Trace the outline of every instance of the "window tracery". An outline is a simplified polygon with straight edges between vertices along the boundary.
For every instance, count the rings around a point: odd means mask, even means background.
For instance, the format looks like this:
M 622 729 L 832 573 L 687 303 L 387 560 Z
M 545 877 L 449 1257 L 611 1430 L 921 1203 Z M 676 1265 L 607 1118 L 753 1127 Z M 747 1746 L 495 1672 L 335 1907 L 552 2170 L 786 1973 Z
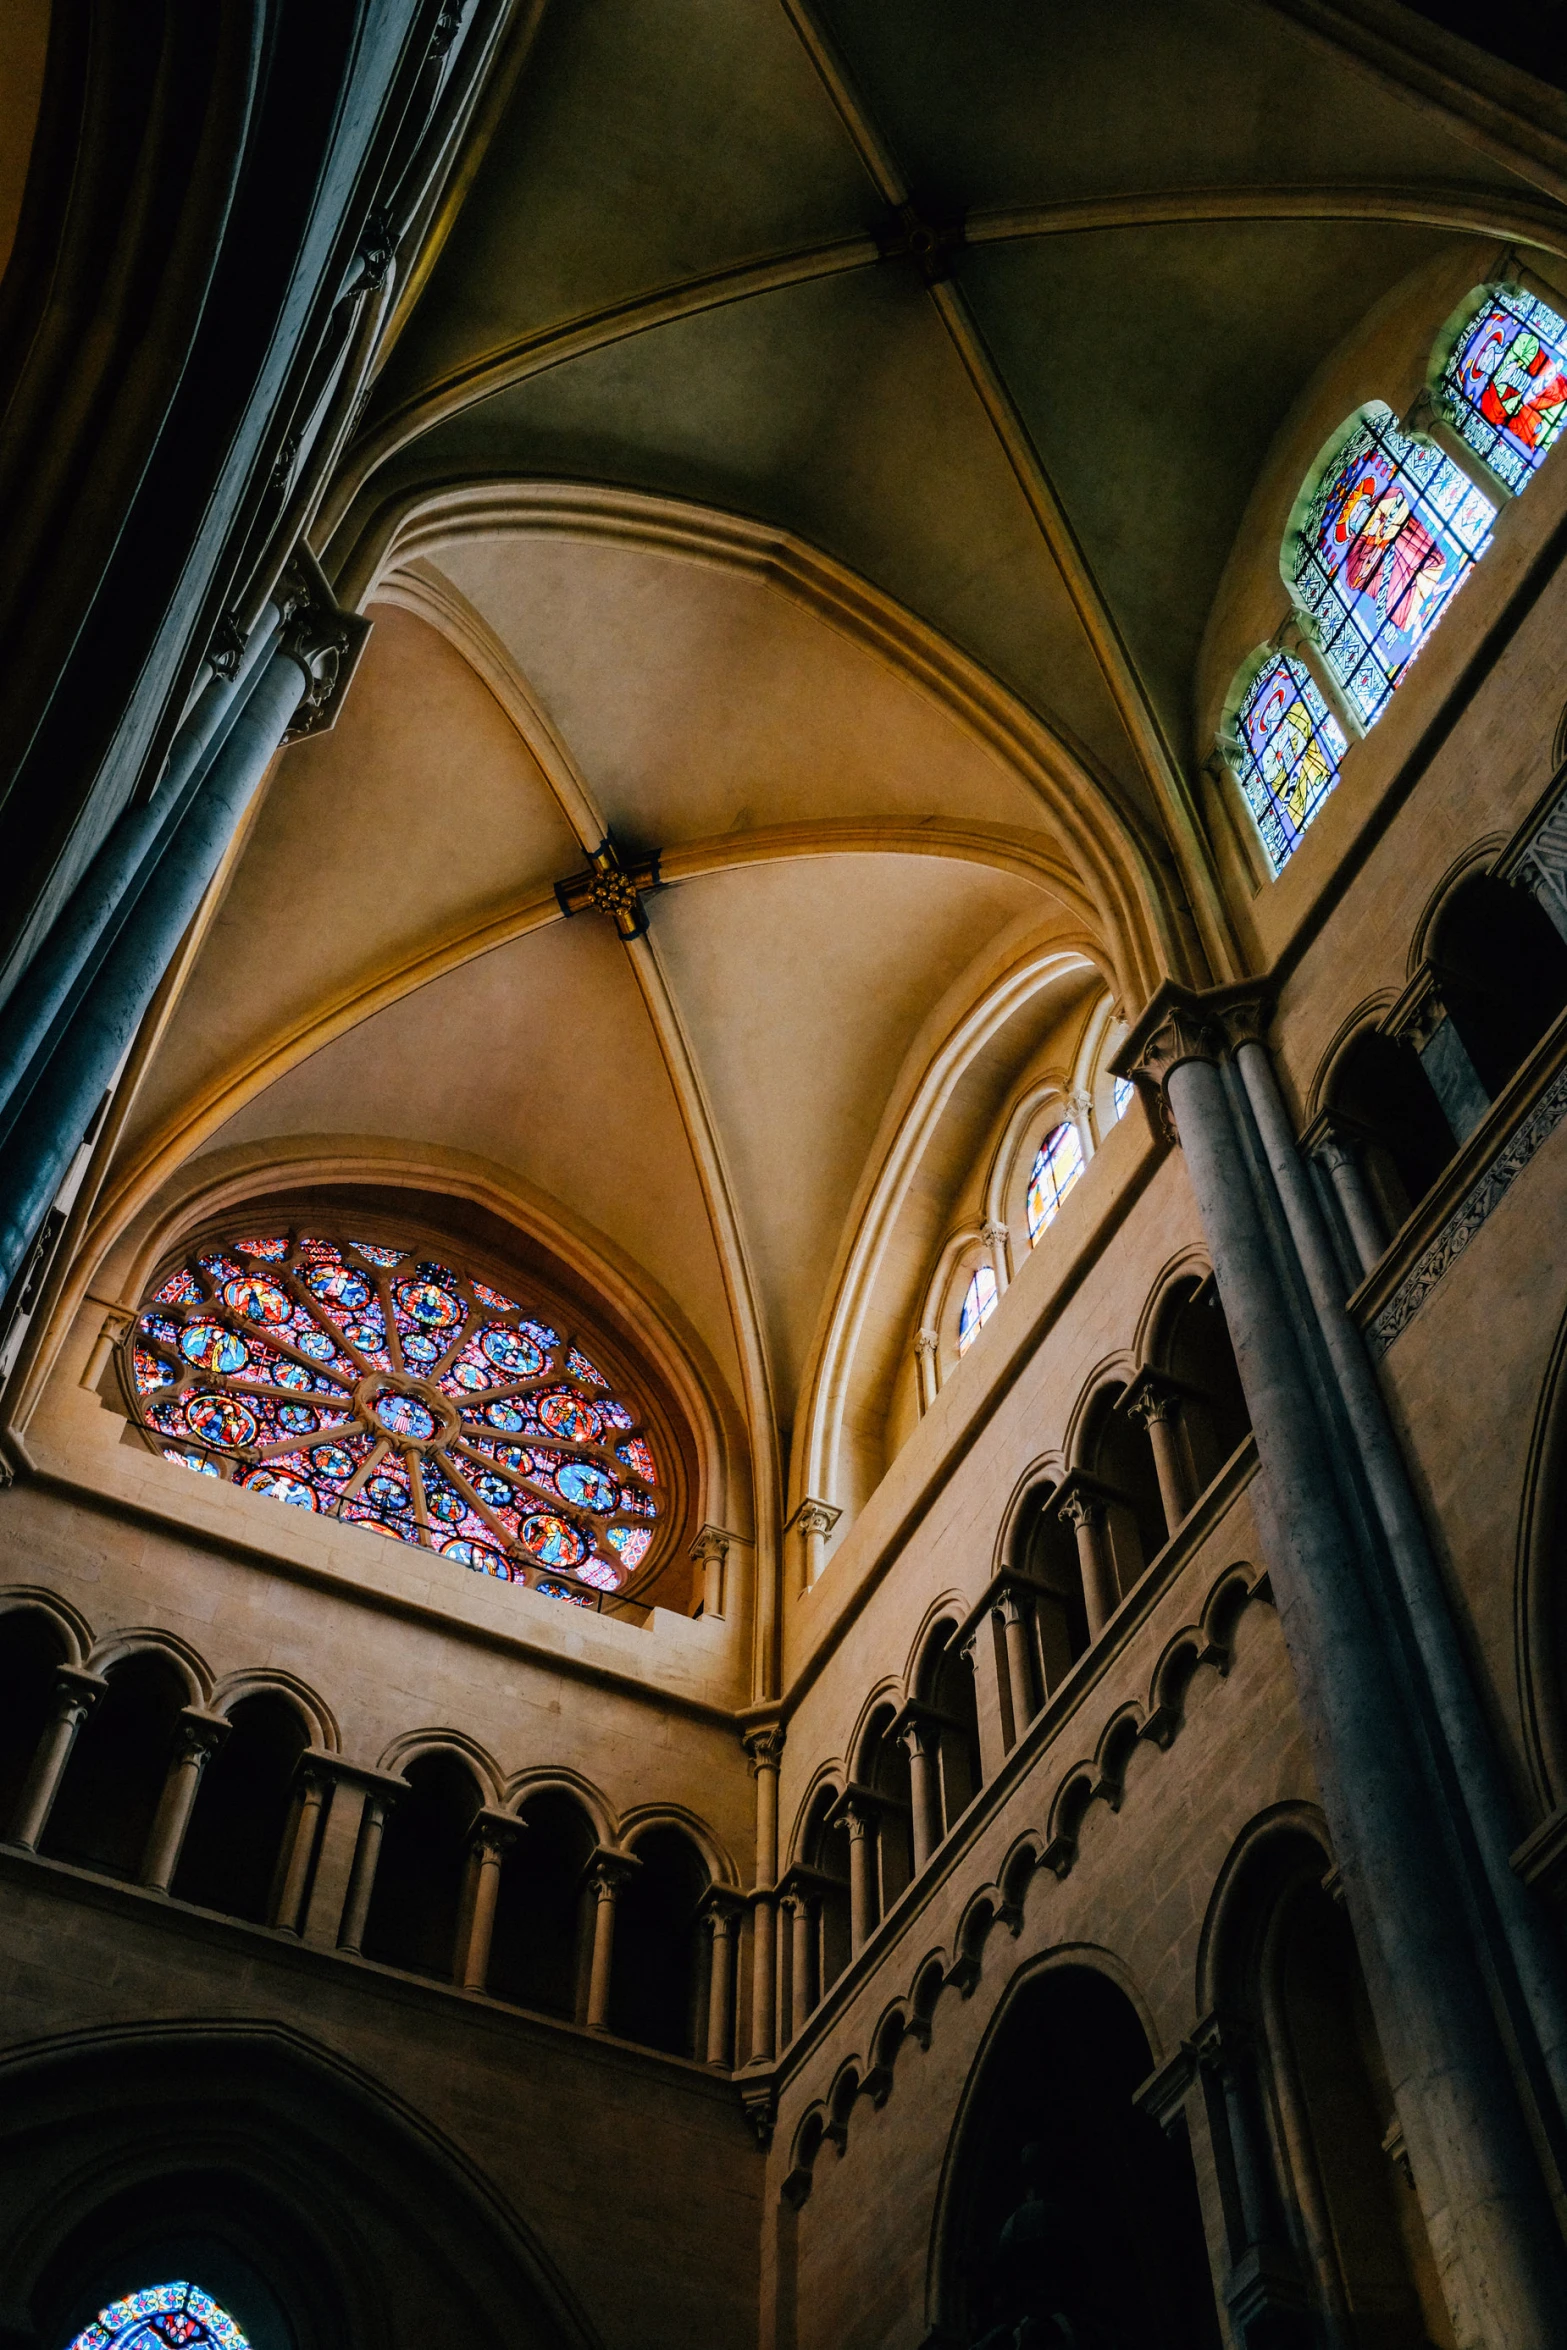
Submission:
M 1432 445 L 1406 436 L 1384 402 L 1371 402 L 1353 417 L 1306 503 L 1293 537 L 1289 578 L 1296 600 L 1312 621 L 1324 660 L 1362 726 L 1371 727 L 1489 542 L 1497 510 L 1454 461 Z
M 130 1383 L 139 1417 L 168 1460 L 293 1506 L 425 1547 L 472 1569 L 587 1606 L 620 1587 L 648 1554 L 660 1508 L 658 1465 L 640 1417 L 581 1346 L 501 1291 L 412 1250 L 338 1237 L 267 1232 L 208 1249 L 165 1277 L 145 1305 L 130 1338 Z
M 1075 1124 L 1069 1120 L 1060 1122 L 1047 1132 L 1032 1163 L 1026 1194 L 1026 1215 L 1030 1244 L 1035 1246 L 1044 1230 L 1053 1222 L 1066 1197 L 1081 1176 L 1085 1165 L 1081 1138 Z
M 1471 317 L 1461 327 L 1438 380 L 1435 397 L 1436 410 L 1515 496 L 1523 491 L 1567 420 L 1567 322 L 1546 303 L 1515 285 L 1499 284 L 1482 289 Z
M 190 2280 L 177 2280 L 141 2288 L 107 2306 L 67 2347 L 72 2350 L 158 2350 L 250 2350 L 249 2339 L 228 2312 Z
M 999 1291 L 994 1269 L 988 1264 L 981 1264 L 973 1273 L 965 1291 L 959 1317 L 957 1348 L 959 1357 L 965 1354 L 999 1302 Z
M 1265 656 L 1243 692 L 1234 719 L 1230 758 L 1255 819 L 1275 874 L 1280 872 L 1335 785 L 1348 738 L 1302 663 L 1275 650 Z

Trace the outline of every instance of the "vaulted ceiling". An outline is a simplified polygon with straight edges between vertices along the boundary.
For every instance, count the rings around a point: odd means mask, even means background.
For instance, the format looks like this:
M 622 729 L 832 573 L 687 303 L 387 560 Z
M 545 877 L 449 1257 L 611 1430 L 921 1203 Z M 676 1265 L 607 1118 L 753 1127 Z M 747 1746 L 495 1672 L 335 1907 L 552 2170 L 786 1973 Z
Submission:
M 961 1038 L 1024 969 L 1040 973 L 1021 1026 L 984 1064 L 995 1097 L 1081 993 L 1090 966 L 1131 1013 L 1164 972 L 1224 978 L 1244 961 L 1201 812 L 1198 678 L 1205 640 L 1259 477 L 1330 356 L 1420 275 L 1515 242 L 1567 252 L 1554 169 L 1567 109 L 1537 139 L 1442 80 L 1422 26 L 1383 0 L 1351 10 L 1250 0 L 971 0 L 549 0 L 521 16 L 481 134 L 422 265 L 394 297 L 393 338 L 317 541 L 340 593 L 369 603 L 377 633 L 336 734 L 285 755 L 135 1104 L 105 1214 L 145 1203 L 197 1155 L 263 1160 L 287 1140 L 463 1157 L 496 1170 L 648 1300 L 748 1421 L 759 1518 L 775 1525 L 804 1488 L 801 1445 L 836 1308 L 901 1146 Z M 628 859 L 663 852 L 647 941 L 627 945 L 597 912 L 564 920 L 554 891 L 609 831 Z M 916 1312 L 916 1274 L 896 1278 L 861 1416 L 887 1411 L 887 1331 Z M 961 1176 L 931 1143 L 943 1199 Z

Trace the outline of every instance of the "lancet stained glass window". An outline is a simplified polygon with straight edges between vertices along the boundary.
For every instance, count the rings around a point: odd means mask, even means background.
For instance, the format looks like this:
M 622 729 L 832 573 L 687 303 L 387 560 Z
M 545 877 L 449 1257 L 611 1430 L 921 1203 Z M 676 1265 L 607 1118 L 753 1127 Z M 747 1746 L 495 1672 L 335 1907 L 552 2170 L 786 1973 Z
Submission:
M 1386 405 L 1372 402 L 1362 411 L 1308 503 L 1296 536 L 1292 565 L 1293 592 L 1316 623 L 1323 654 L 1361 722 L 1373 724 L 1489 541 L 1496 509 L 1449 458 L 1402 433 Z
M 1264 660 L 1235 713 L 1235 746 L 1231 754 L 1275 873 L 1280 871 L 1336 784 L 1347 738 L 1303 664 L 1277 651 Z
M 250 2350 L 249 2338 L 225 2310 L 197 2286 L 185 2279 L 144 2287 L 108 2305 L 67 2347 L 72 2350 L 147 2350 Z
M 659 1466 L 640 1414 L 619 1396 L 582 1344 L 503 1293 L 446 1265 L 379 1242 L 267 1231 L 207 1250 L 161 1280 L 128 1339 L 128 1379 L 140 1418 L 168 1460 L 311 1513 L 337 1518 L 431 1550 L 467 1568 L 593 1605 L 626 1582 L 648 1553 L 661 1507 Z
M 1082 1144 L 1075 1125 L 1069 1121 L 1059 1123 L 1046 1134 L 1031 1168 L 1026 1197 L 1026 1215 L 1030 1242 L 1033 1246 L 1058 1213 L 1060 1206 L 1084 1170 Z
M 1119 1077 L 1114 1080 L 1113 1097 L 1113 1113 L 1115 1122 L 1119 1122 L 1126 1114 L 1133 1100 L 1135 1089 L 1131 1079 Z
M 1567 322 L 1545 303 L 1516 287 L 1492 287 L 1473 319 L 1461 332 L 1443 370 L 1436 395 L 1439 412 L 1515 494 L 1522 492 L 1567 420 Z
M 999 1298 L 995 1274 L 990 1265 L 982 1265 L 972 1274 L 960 1310 L 957 1350 L 960 1357 L 965 1354 L 985 1322 L 994 1311 Z

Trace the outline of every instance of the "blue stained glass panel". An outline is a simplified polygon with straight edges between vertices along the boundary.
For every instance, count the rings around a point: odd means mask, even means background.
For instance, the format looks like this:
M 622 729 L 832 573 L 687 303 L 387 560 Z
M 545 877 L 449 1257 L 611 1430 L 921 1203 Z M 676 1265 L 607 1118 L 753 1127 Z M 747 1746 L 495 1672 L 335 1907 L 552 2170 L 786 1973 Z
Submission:
M 966 1290 L 960 1312 L 957 1348 L 959 1356 L 965 1354 L 998 1302 L 998 1293 L 994 1270 L 988 1265 L 982 1265 L 973 1274 Z
M 149 2350 L 217 2350 L 251 2350 L 248 2338 L 227 2311 L 191 2281 L 178 2280 L 139 2289 L 107 2306 L 68 2346 L 68 2350 Z
M 1497 286 L 1461 334 L 1442 373 L 1436 396 L 1441 413 L 1516 496 L 1524 489 L 1567 421 L 1567 322 L 1541 300 L 1516 287 Z
M 1278 651 L 1266 660 L 1245 693 L 1235 717 L 1237 773 L 1276 874 L 1280 871 L 1336 784 L 1347 737 L 1303 664 Z
M 1386 405 L 1374 402 L 1364 410 L 1313 495 L 1299 529 L 1292 567 L 1294 594 L 1315 622 L 1323 655 L 1364 726 L 1372 725 L 1489 542 L 1496 509 L 1448 457 L 1402 433 Z
M 1074 1122 L 1064 1121 L 1055 1125 L 1044 1137 L 1031 1168 L 1024 1206 L 1031 1246 L 1055 1219 L 1063 1202 L 1083 1172 L 1084 1163 L 1081 1140 Z

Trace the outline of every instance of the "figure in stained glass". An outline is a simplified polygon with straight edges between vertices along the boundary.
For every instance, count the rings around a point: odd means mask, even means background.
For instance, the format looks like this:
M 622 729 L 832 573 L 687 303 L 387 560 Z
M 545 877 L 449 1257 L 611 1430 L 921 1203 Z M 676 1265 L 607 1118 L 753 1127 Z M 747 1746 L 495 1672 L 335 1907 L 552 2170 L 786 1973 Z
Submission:
M 1364 726 L 1374 723 L 1450 601 L 1488 544 L 1496 509 L 1448 457 L 1402 433 L 1386 405 L 1373 402 L 1358 414 L 1306 501 L 1293 536 L 1290 576 L 1293 592 L 1312 621 L 1325 659 Z
M 1567 323 L 1550 305 L 1514 286 L 1499 285 L 1486 290 L 1472 319 L 1460 332 L 1435 389 L 1438 410 L 1515 495 L 1524 489 L 1567 420 Z
M 1264 658 L 1238 704 L 1229 755 L 1254 816 L 1275 873 L 1279 872 L 1336 784 L 1347 739 L 1310 674 L 1300 662 L 1276 650 Z

